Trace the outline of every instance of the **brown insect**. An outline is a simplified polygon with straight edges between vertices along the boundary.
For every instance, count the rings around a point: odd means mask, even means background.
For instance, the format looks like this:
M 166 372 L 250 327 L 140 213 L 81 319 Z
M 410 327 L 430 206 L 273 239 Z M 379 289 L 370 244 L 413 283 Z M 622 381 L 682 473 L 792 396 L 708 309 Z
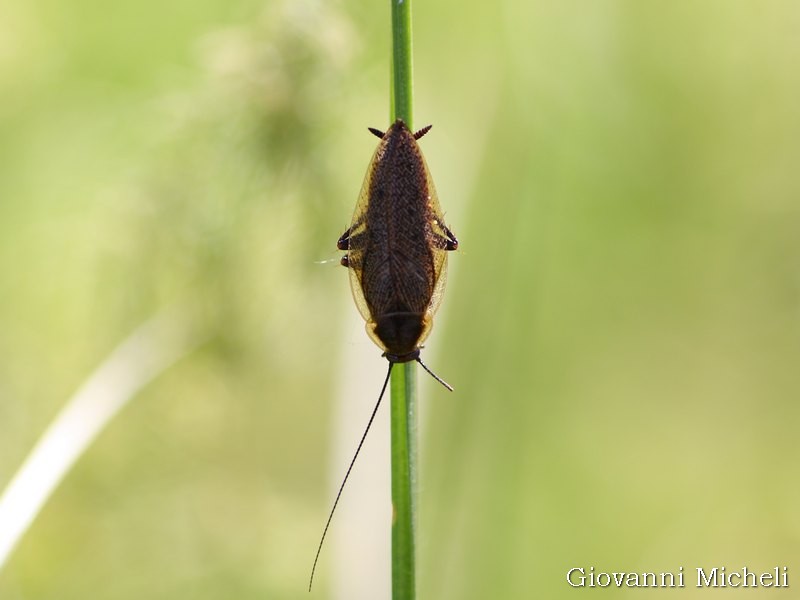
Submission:
M 340 263 L 349 269 L 352 292 L 359 311 L 366 321 L 367 333 L 383 351 L 389 366 L 378 400 L 340 487 L 320 541 L 312 570 L 309 591 L 324 539 L 344 487 L 379 407 L 395 363 L 415 361 L 451 392 L 452 388 L 420 361 L 420 346 L 430 333 L 434 314 L 441 301 L 446 279 L 447 252 L 458 249 L 458 241 L 445 224 L 431 176 L 417 141 L 431 129 L 430 125 L 413 134 L 399 118 L 385 133 L 373 128 L 368 129 L 381 140 L 369 165 L 350 226 L 338 240 L 337 248 L 347 251 Z

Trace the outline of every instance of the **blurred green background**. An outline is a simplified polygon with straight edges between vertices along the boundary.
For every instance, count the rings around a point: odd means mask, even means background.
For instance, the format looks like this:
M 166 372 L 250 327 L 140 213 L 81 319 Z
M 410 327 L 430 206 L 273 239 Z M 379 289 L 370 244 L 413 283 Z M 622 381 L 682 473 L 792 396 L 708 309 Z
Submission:
M 416 126 L 436 125 L 422 143 L 448 220 L 462 247 L 451 259 L 448 291 L 426 354 L 426 362 L 457 388 L 452 396 L 423 379 L 420 599 L 655 597 L 654 590 L 573 590 L 564 580 L 568 568 L 688 572 L 681 598 L 762 597 L 754 590 L 696 590 L 694 567 L 765 570 L 788 565 L 791 579 L 800 576 L 799 388 L 800 384 L 800 5 L 788 1 L 554 2 L 503 0 L 493 3 L 415 3 Z M 114 347 L 156 314 L 178 314 L 204 342 L 148 386 L 106 429 L 59 488 L 0 574 L 1 600 L 46 599 L 387 598 L 388 462 L 380 428 L 368 444 L 322 557 L 312 597 L 305 590 L 311 561 L 333 494 L 374 401 L 386 366 L 358 320 L 334 243 L 347 225 L 375 141 L 365 127 L 388 125 L 389 3 L 301 0 L 104 3 L 93 0 L 5 0 L 0 11 L 0 487 L 5 485 L 59 409 Z M 356 546 L 374 509 L 382 539 Z

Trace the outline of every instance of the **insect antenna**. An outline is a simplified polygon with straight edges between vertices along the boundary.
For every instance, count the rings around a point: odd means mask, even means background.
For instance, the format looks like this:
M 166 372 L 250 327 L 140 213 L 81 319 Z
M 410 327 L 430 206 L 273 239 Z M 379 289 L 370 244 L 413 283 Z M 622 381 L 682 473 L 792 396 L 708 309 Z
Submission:
M 346 483 L 375 417 L 388 384 L 392 369 L 394 363 L 390 362 L 384 383 L 377 401 L 352 459 L 340 486 L 322 534 L 312 568 L 309 584 L 309 593 L 311 590 L 315 571 L 324 541 L 335 511 Z
M 416 360 L 423 368 L 427 372 L 438 382 L 450 391 L 453 392 L 453 387 L 451 386 L 437 375 L 422 362 L 418 356 Z

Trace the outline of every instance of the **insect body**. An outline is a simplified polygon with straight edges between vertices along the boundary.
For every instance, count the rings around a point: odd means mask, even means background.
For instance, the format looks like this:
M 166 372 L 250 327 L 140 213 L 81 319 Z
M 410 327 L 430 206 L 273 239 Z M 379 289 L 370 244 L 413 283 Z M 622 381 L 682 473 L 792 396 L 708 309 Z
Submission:
M 351 286 L 358 309 L 367 322 L 367 332 L 382 349 L 390 363 L 405 362 L 419 359 L 419 348 L 430 332 L 433 315 L 439 305 L 444 287 L 447 252 L 458 248 L 458 241 L 444 223 L 433 182 L 417 141 L 430 130 L 429 126 L 413 134 L 401 120 L 397 120 L 385 133 L 371 129 L 381 140 L 368 169 L 351 224 L 338 241 L 338 248 L 347 252 L 340 262 L 350 270 Z
M 338 249 L 347 251 L 340 263 L 349 269 L 351 286 L 357 307 L 365 320 L 368 334 L 383 350 L 389 366 L 379 397 L 340 487 L 320 540 L 309 583 L 310 591 L 317 562 L 329 526 L 345 485 L 379 407 L 395 363 L 416 361 L 439 382 L 452 391 L 451 387 L 420 361 L 420 346 L 430 333 L 433 316 L 440 303 L 445 283 L 447 252 L 458 249 L 458 241 L 444 223 L 433 182 L 417 141 L 430 130 L 431 125 L 413 134 L 399 118 L 385 133 L 370 127 L 371 132 L 381 139 L 368 169 L 350 226 L 338 240 Z

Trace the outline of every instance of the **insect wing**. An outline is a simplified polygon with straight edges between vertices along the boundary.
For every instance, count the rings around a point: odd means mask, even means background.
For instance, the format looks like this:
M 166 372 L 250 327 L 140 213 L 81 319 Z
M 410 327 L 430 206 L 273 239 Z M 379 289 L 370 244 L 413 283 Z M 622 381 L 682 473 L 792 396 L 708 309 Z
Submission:
M 437 310 L 443 297 L 447 276 L 447 247 L 448 233 L 444 225 L 443 218 L 436 191 L 429 169 L 425 163 L 425 170 L 429 194 L 428 203 L 431 216 L 431 220 L 428 240 L 433 257 L 435 280 L 434 290 L 426 312 L 431 318 Z M 430 332 L 429 328 L 424 337 Z M 424 164 L 424 157 L 421 155 Z
M 351 223 L 348 250 L 348 267 L 352 294 L 359 312 L 368 323 L 372 322 L 373 318 L 364 294 L 361 283 L 363 270 L 363 264 L 367 241 L 367 223 L 366 219 L 371 185 L 376 168 L 386 148 L 386 141 L 382 140 L 375 152 L 368 168 L 356 205 Z M 382 343 L 373 336 L 370 326 L 367 333 L 383 348 Z

